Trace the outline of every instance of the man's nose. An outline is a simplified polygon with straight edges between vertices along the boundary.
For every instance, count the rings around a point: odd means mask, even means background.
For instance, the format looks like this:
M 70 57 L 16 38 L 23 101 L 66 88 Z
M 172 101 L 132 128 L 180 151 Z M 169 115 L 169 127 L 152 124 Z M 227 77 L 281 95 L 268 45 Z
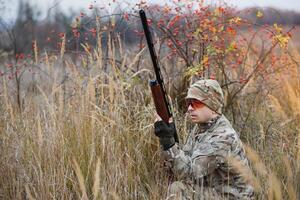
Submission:
M 187 111 L 191 111 L 194 110 L 192 106 L 190 105 L 189 104 L 188 109 Z

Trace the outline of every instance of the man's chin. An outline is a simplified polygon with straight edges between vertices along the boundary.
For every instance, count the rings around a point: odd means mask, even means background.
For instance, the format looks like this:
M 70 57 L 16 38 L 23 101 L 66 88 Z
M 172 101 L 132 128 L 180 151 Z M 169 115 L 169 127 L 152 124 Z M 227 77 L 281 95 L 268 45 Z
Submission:
M 192 117 L 190 118 L 193 123 L 204 123 L 206 122 L 198 118 Z

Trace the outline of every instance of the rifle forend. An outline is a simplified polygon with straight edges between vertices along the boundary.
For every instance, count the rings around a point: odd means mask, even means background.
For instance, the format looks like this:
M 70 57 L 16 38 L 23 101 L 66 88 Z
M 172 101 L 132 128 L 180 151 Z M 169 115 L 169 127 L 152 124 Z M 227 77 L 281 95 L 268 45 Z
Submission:
M 169 123 L 169 118 L 170 118 L 168 110 L 168 108 L 164 102 L 164 95 L 162 90 L 160 86 L 156 80 L 151 80 L 150 82 L 150 86 L 152 94 L 152 95 L 154 102 L 157 113 L 162 119 L 164 122 Z

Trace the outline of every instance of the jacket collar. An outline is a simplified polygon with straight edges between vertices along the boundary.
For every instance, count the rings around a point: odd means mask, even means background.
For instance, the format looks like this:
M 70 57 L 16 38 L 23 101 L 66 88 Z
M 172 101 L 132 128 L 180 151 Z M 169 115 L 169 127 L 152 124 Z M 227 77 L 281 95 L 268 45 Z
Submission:
M 203 123 L 198 123 L 198 127 L 199 131 L 198 133 L 203 133 L 214 126 L 217 122 L 222 116 L 223 115 L 220 115 L 212 119 L 207 122 Z

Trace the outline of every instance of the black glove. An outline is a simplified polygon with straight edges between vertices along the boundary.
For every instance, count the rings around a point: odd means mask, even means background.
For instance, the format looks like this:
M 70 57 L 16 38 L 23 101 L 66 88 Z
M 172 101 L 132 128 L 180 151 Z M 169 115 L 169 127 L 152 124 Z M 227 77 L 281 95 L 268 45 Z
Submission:
M 176 131 L 175 128 L 175 124 L 174 122 L 167 124 L 163 121 L 158 121 L 154 123 L 154 127 L 155 135 L 160 138 L 159 139 L 161 145 L 164 151 L 170 148 L 175 144 L 175 140 L 174 136 Z

